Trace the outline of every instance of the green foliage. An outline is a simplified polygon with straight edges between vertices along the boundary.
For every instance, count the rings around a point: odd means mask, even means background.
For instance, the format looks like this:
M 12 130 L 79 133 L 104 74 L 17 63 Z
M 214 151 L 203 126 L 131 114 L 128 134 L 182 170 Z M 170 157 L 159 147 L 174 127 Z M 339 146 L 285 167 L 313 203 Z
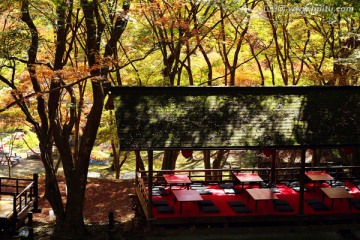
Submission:
M 287 55 L 285 70 L 292 76 L 291 67 L 297 75 L 303 60 L 304 66 L 304 73 L 297 84 L 325 84 L 327 80 L 333 77 L 334 64 L 339 64 L 349 71 L 348 84 L 357 84 L 355 80 L 359 73 L 359 50 L 345 44 L 352 38 L 359 40 L 358 23 L 360 2 L 348 0 L 289 0 L 259 1 L 253 10 L 248 9 L 252 1 L 212 1 L 159 1 L 159 7 L 152 1 L 131 2 L 129 22 L 120 44 L 117 45 L 117 57 L 109 61 L 111 77 L 116 78 L 115 67 L 119 67 L 122 85 L 168 85 L 170 77 L 163 74 L 166 66 L 174 72 L 175 84 L 188 85 L 192 76 L 194 86 L 206 82 L 209 72 L 213 73 L 213 85 L 225 85 L 225 76 L 229 71 L 229 64 L 225 58 L 235 58 L 234 46 L 240 41 L 240 30 L 246 26 L 248 15 L 250 23 L 248 32 L 246 32 L 237 61 L 236 72 L 236 84 L 241 85 L 260 84 L 260 75 L 257 64 L 250 51 L 250 44 L 254 48 L 265 79 L 264 85 L 284 85 L 278 58 L 280 54 Z M 24 74 L 26 63 L 19 61 L 15 62 L 9 57 L 25 58 L 31 39 L 29 28 L 19 19 L 20 10 L 16 8 L 20 1 L 4 1 L 0 2 L 1 21 L 0 42 L 0 75 L 11 78 L 12 74 L 11 67 L 15 66 L 18 70 L 13 80 L 16 84 L 21 84 L 29 78 Z M 37 62 L 51 65 L 55 51 L 54 32 L 58 29 L 56 7 L 69 8 L 66 1 L 56 0 L 48 1 L 36 0 L 31 2 L 31 14 L 37 27 L 40 38 L 40 46 Z M 328 12 L 306 13 L 285 11 L 281 12 L 273 12 L 275 30 L 271 30 L 271 21 L 264 11 L 264 2 L 276 5 L 283 5 L 288 9 L 295 6 L 308 6 L 317 5 L 353 7 L 354 12 Z M 69 61 L 65 67 L 69 69 L 74 66 L 79 66 L 87 59 L 84 38 L 84 26 L 73 18 L 70 26 L 76 33 L 76 38 L 71 40 L 71 34 L 67 35 L 68 42 L 75 41 L 76 45 L 69 47 Z M 110 33 L 112 25 L 122 13 L 121 4 L 116 5 L 114 1 L 100 1 L 99 6 L 102 21 L 107 24 L 106 35 L 101 41 L 105 45 Z M 110 118 L 106 112 L 98 134 L 97 144 L 111 140 L 117 141 L 115 124 L 109 124 Z M 6 117 L 15 121 L 5 123 L 4 130 L 9 131 L 23 125 L 24 119 L 19 119 L 20 111 L 16 109 L 11 109 L 0 117 L 3 122 Z M 1 93 L 2 107 L 12 101 L 7 87 Z M 72 76 L 69 70 L 64 70 L 71 81 L 79 77 L 79 67 Z M 44 69 L 42 88 L 48 86 L 49 78 L 46 74 L 49 69 Z M 64 98 L 63 104 L 77 109 L 78 105 L 68 103 L 68 99 Z M 75 17 L 77 8 L 81 6 L 79 1 L 74 1 L 75 11 L 71 14 Z M 281 51 L 277 53 L 274 43 L 275 37 L 278 41 Z M 205 61 L 203 54 L 207 56 L 211 64 L 211 70 Z M 220 8 L 228 15 L 221 19 Z M 32 93 L 33 89 L 26 89 L 25 93 Z M 91 87 L 85 86 L 85 91 L 91 91 Z M 173 61 L 165 64 L 173 56 Z M 221 20 L 225 25 L 221 29 Z M 82 114 L 89 111 L 84 108 Z M 222 43 L 227 50 L 222 50 Z M 204 52 L 199 51 L 202 45 Z M 187 65 L 191 71 L 186 70 Z M 186 44 L 189 48 L 187 53 Z M 308 40 L 308 30 L 310 35 Z
M 324 4 L 336 7 L 341 7 L 350 6 L 354 8 L 354 12 L 358 12 L 360 8 L 360 3 L 359 1 L 347 0 L 315 0 L 314 2 L 318 4 Z
M 0 42 L 3 44 L 0 44 L 0 58 L 4 58 L 10 56 L 23 56 L 24 53 L 26 53 L 26 45 L 28 44 L 25 44 L 29 38 L 29 34 L 26 30 L 25 28 L 19 27 L 16 29 L 10 29 L 2 31 L 0 31 Z

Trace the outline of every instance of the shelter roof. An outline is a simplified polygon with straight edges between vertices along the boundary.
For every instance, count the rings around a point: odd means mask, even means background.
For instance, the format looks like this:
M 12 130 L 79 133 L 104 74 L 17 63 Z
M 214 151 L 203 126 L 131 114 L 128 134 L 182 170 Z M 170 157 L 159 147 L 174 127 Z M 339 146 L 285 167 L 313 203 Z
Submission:
M 115 97 L 117 127 L 121 149 L 127 150 L 200 149 L 232 149 L 255 148 L 288 148 L 360 146 L 360 87 L 344 87 L 114 87 L 110 90 Z

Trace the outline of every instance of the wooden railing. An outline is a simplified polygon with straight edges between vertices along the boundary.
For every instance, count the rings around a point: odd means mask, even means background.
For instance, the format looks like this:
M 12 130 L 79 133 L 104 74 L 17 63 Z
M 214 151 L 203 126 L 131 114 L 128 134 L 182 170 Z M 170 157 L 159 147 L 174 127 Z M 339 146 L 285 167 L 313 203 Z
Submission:
M 34 182 L 32 182 L 27 186 L 19 193 L 15 195 L 14 194 L 13 203 L 13 218 L 17 219 L 16 218 L 24 213 L 24 211 L 28 210 L 28 209 L 33 202 L 34 196 L 33 190 L 34 188 Z
M 144 210 L 144 214 L 146 215 L 146 218 L 149 218 L 147 209 L 148 209 L 149 206 L 148 205 L 149 198 L 148 197 L 148 193 L 147 189 L 145 185 L 144 179 L 142 178 L 140 173 L 136 173 L 138 174 L 136 186 L 136 191 L 138 198 L 143 210 Z
M 17 228 L 19 223 L 26 218 L 30 211 L 35 213 L 41 211 L 38 207 L 38 175 L 34 173 L 33 179 L 12 178 L 0 178 L 0 195 L 7 195 L 12 198 L 12 211 L 6 213 L 5 221 L 9 221 L 9 224 L 6 224 L 7 230 L 13 233 L 15 232 Z M 4 230 L 2 225 L 1 229 Z
M 0 177 L 0 194 L 7 194 L 11 195 L 14 194 L 16 195 L 29 185 L 29 184 L 33 182 L 33 180 L 31 179 L 27 179 L 2 177 L 1 179 Z
M 167 173 L 176 174 L 187 174 L 192 182 L 200 182 L 205 184 L 210 183 L 219 182 L 230 182 L 234 181 L 233 172 L 239 173 L 240 172 L 254 172 L 258 173 L 260 177 L 262 177 L 265 182 L 269 182 L 271 178 L 271 168 L 243 168 L 239 169 L 208 169 L 192 170 L 188 169 L 184 170 L 153 170 L 153 184 L 158 185 L 163 185 L 165 181 L 162 175 Z M 304 171 L 326 171 L 336 179 L 334 180 L 353 180 L 359 178 L 360 166 L 322 166 L 320 167 L 306 167 Z M 299 181 L 301 172 L 300 167 L 288 167 L 286 168 L 276 168 L 275 170 L 276 178 L 275 176 L 276 182 L 287 181 Z M 139 171 L 138 176 L 144 181 L 143 185 L 147 185 L 149 175 L 148 171 Z

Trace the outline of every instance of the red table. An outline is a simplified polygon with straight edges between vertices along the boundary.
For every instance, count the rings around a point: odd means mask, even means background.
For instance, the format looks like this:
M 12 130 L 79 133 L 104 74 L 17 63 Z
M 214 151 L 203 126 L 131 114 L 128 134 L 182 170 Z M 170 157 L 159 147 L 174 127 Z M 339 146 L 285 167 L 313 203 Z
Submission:
M 256 189 L 246 189 L 249 195 L 248 196 L 248 203 L 250 199 L 251 196 L 254 199 L 255 203 L 255 211 L 257 211 L 257 209 L 258 201 L 263 200 L 271 200 L 278 199 L 274 192 L 267 188 L 263 188 L 259 189 L 255 188 Z
M 164 174 L 163 176 L 166 182 L 166 183 L 170 185 L 170 190 L 173 184 L 174 185 L 186 185 L 189 190 L 189 186 L 191 183 L 191 181 L 187 175 L 181 174 Z
M 313 189 L 314 192 L 315 190 L 315 183 L 317 182 L 326 181 L 330 181 L 330 186 L 331 184 L 331 183 L 334 179 L 333 177 L 324 171 L 309 171 L 304 174 L 310 179 L 310 180 L 314 182 Z
M 193 202 L 202 201 L 203 199 L 197 190 L 179 189 L 172 191 L 175 197 L 174 200 L 175 205 L 178 200 L 180 204 L 180 214 L 182 211 L 182 202 Z
M 340 187 L 338 188 L 321 188 L 322 192 L 323 190 L 323 195 L 322 199 L 324 202 L 325 195 L 329 198 L 331 199 L 331 209 L 333 209 L 334 201 L 336 199 L 348 199 L 349 203 L 349 207 L 351 210 L 351 206 L 350 199 L 353 198 L 353 195 L 348 192 L 345 188 Z
M 244 184 L 245 182 L 252 183 L 259 183 L 259 184 L 264 181 L 263 180 L 257 173 L 233 173 L 234 175 L 239 181 L 242 185 L 242 192 L 244 188 Z

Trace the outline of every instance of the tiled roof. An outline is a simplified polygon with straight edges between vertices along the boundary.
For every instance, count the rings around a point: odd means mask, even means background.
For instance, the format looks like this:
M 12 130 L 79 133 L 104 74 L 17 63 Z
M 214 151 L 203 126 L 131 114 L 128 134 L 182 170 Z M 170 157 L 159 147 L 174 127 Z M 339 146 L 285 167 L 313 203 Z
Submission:
M 179 148 L 207 149 L 270 148 L 328 147 L 351 146 L 360 146 L 360 87 L 354 87 L 113 87 L 112 92 L 115 96 L 116 115 L 120 146 L 123 150 Z

